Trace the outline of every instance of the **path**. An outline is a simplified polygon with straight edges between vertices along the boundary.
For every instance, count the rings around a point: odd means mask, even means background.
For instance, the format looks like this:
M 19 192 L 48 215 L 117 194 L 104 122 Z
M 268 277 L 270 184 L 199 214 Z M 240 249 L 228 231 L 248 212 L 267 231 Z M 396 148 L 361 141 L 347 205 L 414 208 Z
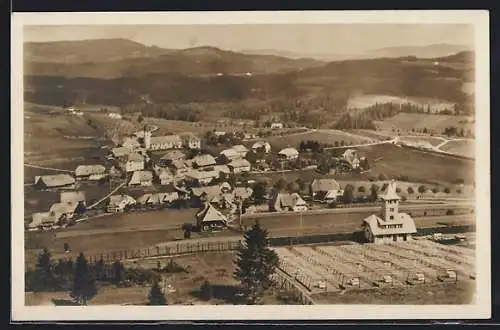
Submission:
M 448 143 L 454 141 L 475 141 L 471 139 L 465 139 L 461 138 L 459 139 L 452 139 L 446 140 L 441 143 L 435 147 L 437 149 L 441 151 L 443 151 L 439 149 Z
M 86 208 L 89 210 L 93 208 L 108 198 L 118 190 L 123 187 L 126 183 L 126 181 L 125 181 L 120 184 L 114 189 L 109 193 L 100 199 L 100 200 L 89 206 Z
M 63 172 L 70 173 L 74 173 L 74 171 L 68 170 L 66 170 L 54 168 L 40 166 L 29 164 L 24 164 L 24 166 L 33 168 L 49 170 Z

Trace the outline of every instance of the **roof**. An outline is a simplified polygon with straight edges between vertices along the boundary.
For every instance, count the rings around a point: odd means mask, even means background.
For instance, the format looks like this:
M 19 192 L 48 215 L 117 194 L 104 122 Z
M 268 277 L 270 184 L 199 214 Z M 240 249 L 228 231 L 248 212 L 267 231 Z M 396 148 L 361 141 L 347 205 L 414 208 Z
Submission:
M 252 146 L 252 149 L 255 149 L 263 147 L 271 149 L 269 148 L 271 147 L 269 143 L 264 141 L 259 141 L 255 142 Z
M 106 170 L 106 168 L 102 165 L 97 164 L 95 165 L 81 165 L 77 166 L 75 170 L 75 174 L 78 176 L 96 174 L 103 174 Z
M 182 152 L 178 150 L 171 150 L 164 154 L 161 158 L 163 160 L 168 160 L 172 161 L 184 158 L 185 156 L 186 155 Z
M 127 161 L 130 162 L 142 162 L 144 161 L 144 157 L 141 155 L 137 153 L 130 153 L 129 155 L 128 153 Z
M 37 176 L 35 179 L 35 183 L 37 183 L 41 180 L 47 187 L 55 187 L 62 186 L 71 185 L 75 183 L 75 179 L 71 176 L 67 174 L 56 174 L 58 175 L 53 175 Z
M 169 169 L 159 167 L 159 168 L 156 169 L 156 173 L 159 178 L 170 178 L 174 177 L 173 173 L 171 173 Z
M 188 132 L 180 134 L 181 138 L 187 140 L 193 140 L 200 141 L 201 139 L 193 133 L 191 132 Z
M 51 224 L 56 222 L 56 218 L 55 216 L 50 214 L 50 212 L 40 212 L 36 213 L 32 213 L 32 222 L 27 226 L 33 228 L 45 223 L 46 224 Z
M 274 200 L 274 204 L 279 203 L 281 208 L 282 207 L 293 207 L 299 205 L 306 205 L 305 201 L 304 201 L 298 193 L 286 194 L 288 193 L 278 193 L 277 195 L 276 193 Z
M 285 148 L 280 151 L 279 154 L 287 156 L 296 156 L 300 153 L 294 148 L 288 147 L 290 148 Z
M 66 202 L 62 203 L 56 203 L 51 206 L 49 210 L 49 212 L 53 213 L 57 217 L 58 217 L 63 214 L 69 213 L 73 213 L 77 207 L 77 203 L 71 202 Z
M 221 189 L 225 189 L 230 190 L 232 189 L 231 185 L 227 182 L 223 182 L 220 186 Z
M 172 161 L 172 166 L 176 168 L 177 169 L 185 168 L 186 167 L 186 163 L 184 161 L 180 160 L 174 160 L 176 161 Z
M 206 203 L 204 209 L 199 212 L 195 215 L 195 217 L 198 223 L 200 222 L 211 221 L 222 221 L 226 222 L 227 220 L 226 216 L 225 216 L 219 211 L 215 209 L 212 204 L 208 203 Z
M 65 191 L 60 193 L 60 202 L 64 203 L 69 202 L 75 202 L 84 201 L 86 200 L 85 193 L 84 191 Z
M 140 146 L 140 144 L 135 137 L 126 137 L 123 139 L 122 146 L 126 147 L 127 146 L 135 147 L 136 146 Z
M 151 137 L 150 143 L 153 144 L 159 144 L 178 143 L 182 143 L 180 136 L 176 135 L 169 135 L 165 136 L 161 136 Z
M 369 226 L 370 230 L 374 236 L 384 235 L 405 234 L 412 234 L 417 232 L 414 221 L 408 214 L 404 213 L 399 213 L 398 215 L 399 219 L 389 221 L 385 221 L 377 216 L 376 215 L 372 215 L 364 219 L 363 223 Z M 383 228 L 382 225 L 390 225 L 392 224 L 402 224 L 402 228 Z
M 116 147 L 111 150 L 112 152 L 115 157 L 119 157 L 124 156 L 132 152 L 130 148 L 126 147 Z
M 209 201 L 211 203 L 220 203 L 224 202 L 229 203 L 233 203 L 233 195 L 232 195 L 229 193 L 224 193 L 226 194 L 221 194 L 213 196 Z
M 219 195 L 221 192 L 221 188 L 218 184 L 213 186 L 199 187 L 195 187 L 191 188 L 191 191 L 194 196 L 199 197 L 204 194 L 206 194 L 209 199 L 213 198 L 215 196 Z
M 178 198 L 178 194 L 177 192 L 173 192 L 165 193 L 167 192 L 163 192 L 161 193 L 157 193 L 151 194 L 151 193 L 140 196 L 136 201 L 140 204 L 147 204 L 145 203 L 159 204 L 173 200 Z
M 245 159 L 236 159 L 238 160 L 234 160 L 229 163 L 228 166 L 235 168 L 238 167 L 249 167 L 251 166 L 250 162 L 249 162 Z
M 230 173 L 230 170 L 228 166 L 226 165 L 214 165 L 213 168 L 214 171 L 222 172 L 228 174 Z
M 197 156 L 192 159 L 192 162 L 197 164 L 199 167 L 204 166 L 215 165 L 216 163 L 216 161 L 214 157 L 208 154 L 204 154 L 204 155 Z
M 239 156 L 239 152 L 232 148 L 228 148 L 230 149 L 225 149 L 220 152 L 220 154 L 225 156 L 228 157 L 232 157 Z
M 343 154 L 344 160 L 345 158 L 348 162 L 352 163 L 356 160 L 359 161 L 358 157 L 358 153 L 356 150 L 352 149 L 347 149 Z
M 130 182 L 150 181 L 153 179 L 153 175 L 152 172 L 148 171 L 134 171 L 131 179 Z
M 111 205 L 116 205 L 122 202 L 133 203 L 137 202 L 135 200 L 135 199 L 128 195 L 125 195 L 121 194 L 119 195 L 114 195 L 110 196 L 109 203 Z
M 396 192 L 397 187 L 396 182 L 397 181 L 393 180 L 388 184 L 385 195 L 380 196 L 381 199 L 386 200 L 399 200 L 400 198 L 398 194 Z
M 206 171 L 192 170 L 187 173 L 186 172 L 186 177 L 188 177 L 199 180 L 219 177 L 220 172 L 218 171 Z
M 236 145 L 232 147 L 232 149 L 238 152 L 247 152 L 249 151 L 248 148 L 247 148 L 243 145 Z
M 314 179 L 312 183 L 311 184 L 311 190 L 314 192 L 325 191 L 329 191 L 336 190 L 340 189 L 340 185 L 336 180 L 332 179 Z

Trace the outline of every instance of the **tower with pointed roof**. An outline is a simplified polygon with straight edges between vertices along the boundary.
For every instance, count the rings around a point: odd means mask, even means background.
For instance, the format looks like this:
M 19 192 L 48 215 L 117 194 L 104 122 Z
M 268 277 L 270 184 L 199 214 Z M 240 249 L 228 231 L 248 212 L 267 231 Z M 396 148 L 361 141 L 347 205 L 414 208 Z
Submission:
M 386 194 L 381 197 L 383 203 L 382 208 L 382 212 L 381 217 L 387 222 L 393 222 L 398 220 L 399 208 L 399 204 L 400 198 L 396 192 L 396 181 L 392 180 L 388 185 Z
M 144 146 L 146 150 L 149 150 L 151 146 L 151 131 L 147 129 L 147 128 L 146 124 L 143 129 L 143 136 Z

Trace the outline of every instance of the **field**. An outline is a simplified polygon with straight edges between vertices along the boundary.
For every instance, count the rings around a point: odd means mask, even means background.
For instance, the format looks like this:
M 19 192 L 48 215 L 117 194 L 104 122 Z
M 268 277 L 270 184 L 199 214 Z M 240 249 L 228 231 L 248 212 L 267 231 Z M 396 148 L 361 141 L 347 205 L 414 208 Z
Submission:
M 301 141 L 313 140 L 321 143 L 334 145 L 335 141 L 339 142 L 343 141 L 347 144 L 356 144 L 367 143 L 374 140 L 370 138 L 352 134 L 347 132 L 336 130 L 319 130 L 317 131 L 288 135 L 280 137 L 271 137 L 266 139 L 271 145 L 273 150 L 277 152 L 286 147 L 293 147 L 298 149 Z
M 473 133 L 475 130 L 475 124 L 469 123 L 460 123 L 469 119 L 469 117 L 461 116 L 439 115 L 411 113 L 399 113 L 391 118 L 387 118 L 382 121 L 376 121 L 375 123 L 378 129 L 386 131 L 390 131 L 393 129 L 399 129 L 403 131 L 411 131 L 412 129 L 421 130 L 425 128 L 434 132 L 437 134 L 441 134 L 446 127 L 455 126 L 460 129 L 463 128 L 466 132 L 469 128 Z
M 475 141 L 473 140 L 452 140 L 441 146 L 440 149 L 447 152 L 465 156 L 468 157 L 475 157 Z
M 471 184 L 475 179 L 474 161 L 455 158 L 449 156 L 406 148 L 403 148 L 388 144 L 378 145 L 362 147 L 357 148 L 361 156 L 366 156 L 370 162 L 371 170 L 369 175 L 376 176 L 380 174 L 384 174 L 391 178 L 403 176 L 407 176 L 409 181 L 448 185 L 455 182 L 460 179 L 464 180 L 466 184 Z
M 420 98 L 414 97 L 406 98 L 394 96 L 386 95 L 358 95 L 360 96 L 351 97 L 348 102 L 347 107 L 349 109 L 360 109 L 367 108 L 374 105 L 386 103 L 401 104 L 411 103 L 411 104 L 428 107 L 426 106 L 429 105 L 432 111 L 441 111 L 446 109 L 453 110 L 453 103 L 448 102 L 434 99 L 426 98 Z
M 402 136 L 398 139 L 402 142 L 406 142 L 406 141 L 415 143 L 416 142 L 425 142 L 429 143 L 434 146 L 436 146 L 446 141 L 446 139 L 438 137 L 428 136 Z
M 380 288 L 379 293 L 389 287 L 398 287 L 401 291 L 410 285 L 425 285 L 427 290 L 439 295 L 441 290 L 439 277 L 445 274 L 447 270 L 453 270 L 461 282 L 468 283 L 475 273 L 475 263 L 474 250 L 452 245 L 444 245 L 424 239 L 380 245 L 374 244 L 331 246 L 327 245 L 319 246 L 303 246 L 275 248 L 280 258 L 280 269 L 295 279 L 297 285 L 304 287 L 310 292 L 312 299 L 317 294 L 321 295 L 324 303 L 330 303 L 326 298 L 328 294 L 338 292 L 344 289 L 352 289 L 363 295 L 372 296 L 370 290 L 376 287 Z M 382 303 L 379 298 L 391 299 L 391 295 L 380 295 L 375 299 L 367 299 L 362 303 Z M 467 299 L 447 303 L 464 304 L 469 302 L 471 297 Z M 339 299 L 337 294 L 332 294 L 334 301 L 338 303 L 349 298 Z M 423 277 L 423 282 L 413 282 L 419 272 Z M 405 303 L 425 303 L 420 297 Z M 355 278 L 359 279 L 359 284 L 352 285 L 348 282 Z M 326 287 L 318 288 L 320 282 L 326 283 Z M 390 276 L 389 282 L 384 281 L 384 276 Z M 463 296 L 455 296 L 454 299 L 463 299 Z M 394 301 L 386 301 L 383 303 L 397 303 Z

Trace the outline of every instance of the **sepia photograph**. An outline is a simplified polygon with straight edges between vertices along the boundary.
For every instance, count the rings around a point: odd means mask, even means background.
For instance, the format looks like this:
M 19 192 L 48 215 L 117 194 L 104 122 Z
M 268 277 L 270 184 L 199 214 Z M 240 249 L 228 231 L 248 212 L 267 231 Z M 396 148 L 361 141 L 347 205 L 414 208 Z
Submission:
M 489 318 L 490 309 L 489 48 L 488 12 L 475 11 L 361 12 L 24 13 L 12 15 L 12 238 L 13 318 L 21 320 L 116 320 L 133 318 L 144 320 L 272 319 Z

